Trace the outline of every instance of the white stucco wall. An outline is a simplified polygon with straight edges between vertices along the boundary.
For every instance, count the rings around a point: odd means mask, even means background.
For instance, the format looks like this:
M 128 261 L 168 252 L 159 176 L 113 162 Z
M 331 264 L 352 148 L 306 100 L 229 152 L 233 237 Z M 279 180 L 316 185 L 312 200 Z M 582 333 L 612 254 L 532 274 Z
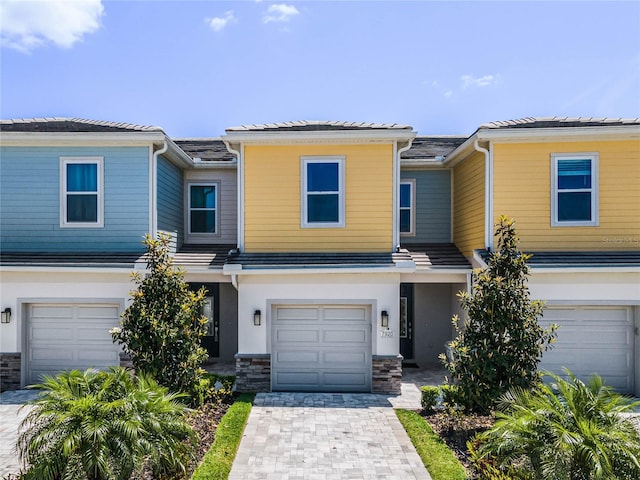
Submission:
M 593 304 L 640 305 L 640 272 L 612 272 L 608 271 L 596 272 L 591 271 L 566 273 L 549 271 L 543 272 L 532 268 L 532 274 L 529 281 L 529 286 L 532 298 L 544 300 L 551 303 L 556 302 L 570 302 L 578 304 Z
M 238 279 L 239 286 L 238 307 L 238 352 L 248 354 L 269 353 L 269 337 L 271 329 L 270 305 L 302 301 L 311 304 L 323 303 L 327 304 L 348 302 L 352 304 L 370 305 L 372 313 L 372 354 L 377 355 L 395 355 L 399 353 L 398 331 L 399 297 L 399 283 L 400 279 L 398 274 L 372 274 L 327 274 L 265 275 L 241 275 Z M 382 329 L 380 325 L 380 312 L 385 309 L 389 314 L 389 328 L 392 332 L 393 337 L 382 337 Z M 262 325 L 253 326 L 253 313 L 257 308 L 262 312 Z
M 21 352 L 22 344 L 23 327 L 26 313 L 23 309 L 23 304 L 34 303 L 69 303 L 76 302 L 119 303 L 123 309 L 129 304 L 129 292 L 135 288 L 135 284 L 131 280 L 130 271 L 105 272 L 97 273 L 36 271 L 26 272 L 20 272 L 2 271 L 0 278 L 0 311 L 8 307 L 12 310 L 11 322 L 7 324 L 0 324 L 0 352 Z

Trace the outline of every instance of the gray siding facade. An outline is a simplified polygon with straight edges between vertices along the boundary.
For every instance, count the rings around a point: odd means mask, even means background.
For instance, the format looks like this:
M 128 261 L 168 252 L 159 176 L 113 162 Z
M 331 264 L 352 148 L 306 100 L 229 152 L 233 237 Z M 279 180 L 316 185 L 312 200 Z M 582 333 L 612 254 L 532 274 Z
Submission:
M 409 170 L 401 169 L 401 180 L 415 180 L 416 190 L 414 197 L 415 201 L 415 235 L 401 235 L 401 244 L 422 243 L 451 243 L 451 172 L 447 170 Z
M 163 157 L 159 157 L 157 168 L 157 209 L 158 231 L 171 235 L 171 246 L 174 251 L 182 244 L 184 230 L 183 215 L 183 199 L 184 195 L 183 186 L 183 172 L 169 161 Z
M 149 147 L 14 147 L 2 146 L 0 150 L 0 248 L 5 252 L 132 252 L 145 251 L 142 241 L 149 227 Z M 61 227 L 60 213 L 61 205 L 61 157 L 102 157 L 104 168 L 103 191 L 104 205 L 104 225 L 100 227 Z

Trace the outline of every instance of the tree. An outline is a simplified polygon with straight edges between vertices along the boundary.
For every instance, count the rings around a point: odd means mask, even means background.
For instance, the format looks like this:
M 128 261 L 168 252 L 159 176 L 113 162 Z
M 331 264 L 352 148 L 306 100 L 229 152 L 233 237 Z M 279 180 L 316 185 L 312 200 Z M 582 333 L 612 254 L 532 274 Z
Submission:
M 195 435 L 185 418 L 186 406 L 178 401 L 182 395 L 169 393 L 152 379 L 144 375 L 133 377 L 123 368 L 114 368 L 107 372 L 98 372 L 93 370 L 64 372 L 56 377 L 45 376 L 42 384 L 33 386 L 42 390 L 36 399 L 27 403 L 32 407 L 22 424 L 17 446 L 23 460 L 29 465 L 23 478 L 38 480 L 128 480 L 133 472 L 145 465 L 156 473 L 184 473 L 195 448 Z
M 628 419 L 620 414 L 626 412 L 633 412 L 640 404 L 613 392 L 610 387 L 604 386 L 601 378 L 595 374 L 586 385 L 567 370 L 568 381 L 550 373 L 550 384 L 541 384 L 531 391 L 516 389 L 507 393 L 500 403 L 496 422 L 492 428 L 476 437 L 473 457 L 474 463 L 482 471 L 485 466 L 498 469 L 516 478 L 545 478 L 561 480 L 640 479 L 640 436 Z
M 148 250 L 147 267 L 148 272 L 144 275 L 134 271 L 133 279 L 138 285 L 137 290 L 131 292 L 132 303 L 122 315 L 121 327 L 112 329 L 113 340 L 121 344 L 125 353 L 129 355 L 136 371 L 148 374 L 171 391 L 189 393 L 195 402 L 199 396 L 198 391 L 205 371 L 200 367 L 207 357 L 207 352 L 201 345 L 201 337 L 205 334 L 207 319 L 202 314 L 206 291 L 202 289 L 197 292 L 190 291 L 183 277 L 184 273 L 180 270 L 174 268 L 169 253 L 169 237 L 161 234 L 157 240 L 147 235 L 145 242 Z
M 527 284 L 529 268 L 526 262 L 531 256 L 521 253 L 517 246 L 518 240 L 513 221 L 502 215 L 496 224 L 497 250 L 490 255 L 486 268 L 472 272 L 472 292 L 460 292 L 461 305 L 468 314 L 468 319 L 461 328 L 457 315 L 452 320 L 458 336 L 450 345 L 454 353 L 452 358 L 441 357 L 453 380 L 457 385 L 457 399 L 459 404 L 471 410 L 485 413 L 490 410 L 497 398 L 512 387 L 529 388 L 539 380 L 537 366 L 544 350 L 548 349 L 555 338 L 555 325 L 546 331 L 538 324 L 543 308 L 543 302 L 531 300 Z

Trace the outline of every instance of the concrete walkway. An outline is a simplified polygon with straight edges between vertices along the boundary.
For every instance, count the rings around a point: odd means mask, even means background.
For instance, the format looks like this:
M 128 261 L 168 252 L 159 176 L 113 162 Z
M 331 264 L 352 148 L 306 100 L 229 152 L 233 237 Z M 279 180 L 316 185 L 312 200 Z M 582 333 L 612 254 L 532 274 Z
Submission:
M 10 474 L 15 474 L 19 472 L 21 467 L 15 448 L 18 437 L 18 427 L 28 412 L 28 407 L 22 408 L 23 403 L 36 397 L 39 392 L 32 390 L 20 390 L 16 391 L 9 391 L 0 393 L 0 479 Z
M 428 473 L 394 412 L 392 405 L 384 395 L 363 394 L 295 393 L 263 393 L 257 395 L 230 475 L 228 480 L 292 480 L 297 479 L 330 480 L 405 480 L 414 479 L 431 480 Z

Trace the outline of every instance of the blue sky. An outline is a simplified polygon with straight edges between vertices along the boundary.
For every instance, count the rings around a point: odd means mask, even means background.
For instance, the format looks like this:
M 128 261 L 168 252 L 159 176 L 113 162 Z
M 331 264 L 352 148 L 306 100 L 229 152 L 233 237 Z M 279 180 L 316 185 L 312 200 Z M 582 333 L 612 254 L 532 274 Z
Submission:
M 0 112 L 2 118 L 64 116 L 162 126 L 171 137 L 218 136 L 230 125 L 297 120 L 344 120 L 411 124 L 421 134 L 470 134 L 483 122 L 533 116 L 575 116 L 640 117 L 640 2 L 567 2 L 295 1 L 202 1 L 0 0 L 1 57 Z

